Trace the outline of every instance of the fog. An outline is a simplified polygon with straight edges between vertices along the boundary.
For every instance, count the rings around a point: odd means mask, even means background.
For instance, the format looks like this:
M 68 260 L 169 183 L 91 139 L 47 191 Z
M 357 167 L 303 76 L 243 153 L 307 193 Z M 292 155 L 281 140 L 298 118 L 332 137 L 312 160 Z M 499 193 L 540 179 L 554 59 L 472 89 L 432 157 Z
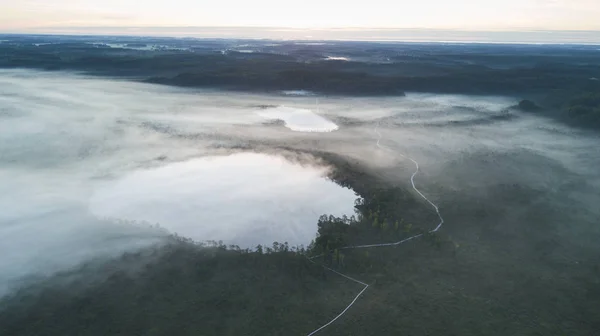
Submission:
M 408 186 L 414 166 L 399 154 L 409 155 L 420 163 L 419 188 L 439 205 L 446 221 L 445 234 L 530 253 L 523 239 L 524 231 L 543 241 L 553 241 L 561 258 L 582 263 L 596 252 L 597 226 L 600 183 L 598 137 L 539 117 L 508 109 L 518 102 L 518 98 L 410 93 L 405 97 L 369 98 L 317 97 L 312 95 L 252 94 L 176 88 L 83 76 L 78 74 L 19 70 L 0 70 L 0 210 L 0 295 L 6 294 L 24 277 L 47 274 L 71 267 L 92 257 L 110 257 L 163 242 L 167 231 L 197 240 L 212 239 L 245 246 L 284 240 L 296 244 L 307 244 L 316 232 L 316 219 L 323 213 L 352 215 L 354 193 L 324 178 L 329 168 L 308 154 L 292 159 L 281 147 L 293 148 L 309 153 L 314 150 L 329 151 L 358 160 L 392 185 Z M 376 127 L 382 135 L 382 149 L 376 148 Z M 147 226 L 159 223 L 161 230 Z
M 282 106 L 278 107 L 270 108 L 265 108 L 265 110 L 258 113 L 261 116 L 267 119 L 274 120 L 279 120 L 283 121 L 286 127 L 294 131 L 307 132 L 328 132 L 337 130 L 338 126 L 334 123 L 318 115 L 318 105 L 316 111 L 312 111 L 307 109 L 293 108 Z
M 355 193 L 323 178 L 327 169 L 294 164 L 281 157 L 252 153 L 239 153 L 225 156 L 211 156 L 167 165 L 149 170 L 136 171 L 116 181 L 97 189 L 90 199 L 90 210 L 95 216 L 157 223 L 169 231 L 198 241 L 209 240 L 222 240 L 228 243 L 253 248 L 260 244 L 269 244 L 274 241 L 287 242 L 293 246 L 308 245 L 315 236 L 315 223 L 321 214 L 332 214 L 336 216 L 351 215 L 356 197 Z

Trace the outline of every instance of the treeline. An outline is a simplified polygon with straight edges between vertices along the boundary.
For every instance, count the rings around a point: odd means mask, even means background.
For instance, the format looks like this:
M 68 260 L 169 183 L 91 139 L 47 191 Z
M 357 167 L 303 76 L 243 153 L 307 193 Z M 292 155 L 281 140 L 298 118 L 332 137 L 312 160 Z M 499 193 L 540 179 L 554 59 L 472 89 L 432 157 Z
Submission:
M 446 47 L 446 54 L 437 46 L 411 46 L 413 57 L 398 57 L 403 50 L 402 46 L 380 48 L 376 45 L 360 44 L 356 46 L 346 44 L 343 49 L 365 58 L 374 53 L 398 61 L 384 63 L 325 61 L 318 58 L 337 50 L 324 46 L 313 46 L 309 49 L 286 49 L 287 54 L 262 52 L 248 54 L 233 52 L 226 53 L 169 50 L 143 51 L 95 46 L 79 42 L 64 43 L 38 46 L 23 44 L 0 44 L 0 68 L 31 68 L 53 70 L 79 70 L 94 74 L 134 78 L 145 82 L 191 87 L 221 88 L 250 91 L 265 91 L 303 89 L 327 94 L 354 95 L 401 95 L 406 91 L 483 94 L 518 94 L 558 90 L 583 90 L 588 84 L 592 76 L 600 77 L 600 63 L 591 58 L 588 51 L 573 50 L 571 55 L 565 55 L 561 49 L 547 49 L 544 55 L 521 54 L 517 51 L 511 52 L 508 46 L 501 50 L 496 46 L 493 52 L 504 51 L 497 55 L 485 55 L 485 48 L 480 50 L 480 57 L 473 57 L 469 48 Z M 434 57 L 430 54 L 434 51 L 438 54 Z
M 273 242 L 272 245 L 264 245 L 260 244 L 253 248 L 242 248 L 238 245 L 232 244 L 227 245 L 222 240 L 216 241 L 212 240 L 202 241 L 196 241 L 190 238 L 183 237 L 175 234 L 170 236 L 177 241 L 202 248 L 209 249 L 215 249 L 225 251 L 230 251 L 242 254 L 258 253 L 259 254 L 284 253 L 289 252 L 304 255 L 310 251 L 310 247 L 306 249 L 303 245 L 295 246 L 290 246 L 288 242 Z
M 243 53 L 232 51 L 220 53 L 216 48 L 227 48 L 227 42 L 195 41 L 191 50 L 166 50 L 142 51 L 87 44 L 78 39 L 45 45 L 20 44 L 18 39 L 13 38 L 11 43 L 0 43 L 0 68 L 28 68 L 50 70 L 74 70 L 96 75 L 126 78 L 144 82 L 187 87 L 210 88 L 256 92 L 270 92 L 284 90 L 307 90 L 330 95 L 375 96 L 403 95 L 407 91 L 485 95 L 494 94 L 534 97 L 540 105 L 520 106 L 522 110 L 533 111 L 576 125 L 587 127 L 600 127 L 596 97 L 600 91 L 600 63 L 595 50 L 553 47 L 543 47 L 481 46 L 409 45 L 381 45 L 365 43 L 339 43 L 335 45 L 297 46 L 292 43 L 270 52 Z M 357 61 L 325 61 L 323 56 L 340 50 L 356 56 Z M 358 61 L 373 56 L 391 61 L 379 62 Z M 407 49 L 412 55 L 404 55 Z
M 587 92 L 580 95 L 569 101 L 566 108 L 569 118 L 573 119 L 578 122 L 587 124 L 593 126 L 600 127 L 600 90 L 596 92 Z
M 393 207 L 387 203 L 406 196 L 392 196 L 403 191 L 399 187 L 390 191 L 380 188 L 369 190 L 367 182 L 373 178 L 369 173 L 359 174 L 360 167 L 348 165 L 339 176 L 364 176 L 346 185 L 360 185 L 367 198 L 357 199 L 355 215 L 338 217 L 323 214 L 317 223 L 315 240 L 308 246 L 291 246 L 285 242 L 246 248 L 217 241 L 198 242 L 174 234 L 162 245 L 136 253 L 129 253 L 116 260 L 105 262 L 93 262 L 26 287 L 0 302 L 0 335 L 173 335 L 304 335 L 339 313 L 360 288 L 318 265 L 322 263 L 358 277 L 367 278 L 374 272 L 396 273 L 387 263 L 395 263 L 394 258 L 386 258 L 383 252 L 342 250 L 345 246 L 367 241 L 371 243 L 394 240 L 422 231 L 394 212 L 387 212 Z M 332 155 L 330 161 L 343 159 Z
M 180 73 L 171 77 L 154 76 L 146 80 L 147 82 L 190 87 L 215 87 L 228 88 L 251 91 L 280 90 L 306 90 L 328 94 L 359 95 L 404 95 L 400 85 L 390 78 L 374 76 L 363 72 L 349 72 L 332 70 L 324 64 L 320 65 L 309 65 L 295 64 L 289 69 L 277 69 L 277 65 L 272 63 L 265 69 L 266 63 L 258 62 L 243 62 L 247 64 L 238 64 L 230 69 L 203 71 L 195 70 L 191 72 Z
M 285 334 L 287 330 L 297 334 L 306 333 L 312 324 L 319 324 L 320 311 L 334 312 L 337 302 L 324 302 L 316 295 L 323 290 L 335 290 L 326 279 L 329 275 L 296 253 L 282 251 L 264 254 L 253 252 L 232 250 L 222 245 L 215 248 L 203 247 L 174 241 L 140 254 L 131 254 L 95 267 L 79 268 L 68 273 L 52 277 L 32 288 L 27 288 L 0 302 L 0 335 L 26 335 L 225 335 L 258 334 Z
M 399 231 L 399 227 L 368 224 L 367 218 L 322 216 L 318 224 L 318 233 L 314 243 L 307 247 L 293 247 L 286 243 L 274 243 L 269 246 L 258 245 L 254 248 L 244 248 L 213 241 L 201 243 L 173 235 L 166 244 L 136 253 L 129 253 L 116 260 L 89 264 L 55 276 L 22 289 L 13 295 L 0 301 L 0 335 L 6 335 L 173 335 L 278 335 L 285 334 L 304 335 L 334 317 L 358 288 L 318 265 L 322 262 L 351 274 L 369 273 L 384 266 L 385 258 L 344 251 L 339 248 L 351 243 L 360 235 L 368 234 L 373 239 Z M 311 263 L 307 257 L 322 255 Z

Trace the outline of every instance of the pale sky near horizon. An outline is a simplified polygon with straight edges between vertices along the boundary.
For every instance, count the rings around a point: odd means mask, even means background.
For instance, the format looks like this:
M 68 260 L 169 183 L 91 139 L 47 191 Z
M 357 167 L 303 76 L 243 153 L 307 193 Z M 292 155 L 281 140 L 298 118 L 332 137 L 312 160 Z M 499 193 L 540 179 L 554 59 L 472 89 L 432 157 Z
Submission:
M 388 28 L 418 28 L 480 30 L 517 30 L 528 29 L 551 30 L 600 30 L 600 0 L 416 0 L 412 1 L 386 0 L 353 1 L 349 0 L 302 0 L 292 1 L 270 0 L 220 0 L 216 1 L 194 0 L 23 0 L 0 0 L 0 31 L 18 32 L 45 27 L 114 27 L 229 26 L 318 28 L 341 27 Z

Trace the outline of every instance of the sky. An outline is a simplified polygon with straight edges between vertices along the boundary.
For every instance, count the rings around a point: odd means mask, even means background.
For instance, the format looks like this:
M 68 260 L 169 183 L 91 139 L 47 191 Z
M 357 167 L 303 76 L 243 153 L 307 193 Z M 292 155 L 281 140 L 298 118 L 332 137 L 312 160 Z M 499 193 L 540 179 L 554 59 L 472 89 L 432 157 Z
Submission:
M 305 28 L 413 28 L 479 30 L 600 30 L 600 0 L 416 0 L 412 1 L 392 0 L 251 0 L 149 0 L 145 1 L 133 0 L 0 0 L 0 32 L 19 32 L 52 30 L 57 28 L 92 27 L 278 27 Z

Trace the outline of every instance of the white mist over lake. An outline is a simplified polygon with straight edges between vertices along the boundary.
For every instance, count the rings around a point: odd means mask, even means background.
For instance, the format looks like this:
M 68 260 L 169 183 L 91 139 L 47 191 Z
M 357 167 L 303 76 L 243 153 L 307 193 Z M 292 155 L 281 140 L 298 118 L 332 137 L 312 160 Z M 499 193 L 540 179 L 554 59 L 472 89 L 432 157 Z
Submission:
M 95 216 L 156 223 L 173 233 L 199 241 L 210 240 L 219 240 L 244 247 L 254 247 L 259 244 L 270 244 L 275 241 L 288 242 L 291 246 L 308 244 L 315 236 L 315 226 L 319 216 L 326 213 L 341 216 L 353 213 L 353 203 L 356 198 L 355 193 L 324 178 L 327 168 L 303 166 L 289 162 L 282 157 L 251 153 L 239 153 L 225 156 L 207 157 L 169 164 L 158 168 L 136 171 L 98 189 L 91 197 L 90 210 Z
M 572 259 L 585 260 L 587 253 L 596 256 L 600 195 L 598 136 L 557 123 L 544 117 L 511 110 L 520 98 L 409 93 L 404 97 L 319 97 L 318 106 L 312 92 L 259 94 L 178 88 L 56 72 L 0 70 L 0 257 L 0 298 L 32 276 L 52 274 L 95 258 L 110 258 L 165 242 L 166 231 L 197 240 L 222 240 L 227 244 L 250 246 L 274 241 L 305 244 L 315 237 L 318 217 L 323 214 L 353 215 L 354 193 L 324 178 L 328 170 L 311 152 L 335 153 L 366 168 L 389 186 L 411 189 L 410 179 L 415 167 L 403 154 L 419 161 L 420 173 L 414 178 L 419 189 L 439 206 L 448 224 L 443 231 L 454 236 L 480 237 L 479 226 L 497 240 L 495 228 L 514 227 L 514 234 L 501 245 L 501 251 L 518 251 L 524 229 L 548 246 L 569 247 L 558 255 L 572 254 Z M 153 229 L 139 222 L 158 223 L 165 231 Z M 282 120 L 282 126 L 271 121 Z
M 267 119 L 284 121 L 286 127 L 294 131 L 305 132 L 329 132 L 337 130 L 339 127 L 331 121 L 307 109 L 293 108 L 283 106 L 272 108 L 265 109 L 257 114 Z
M 292 96 L 314 96 L 315 94 L 314 92 L 306 90 L 285 90 L 281 92 L 285 95 Z
M 325 177 L 329 169 L 310 158 L 295 164 L 276 154 L 241 153 L 226 148 L 246 144 L 245 138 L 280 137 L 287 133 L 299 136 L 320 134 L 298 132 L 282 127 L 265 126 L 266 118 L 257 115 L 257 106 L 263 104 L 276 106 L 289 105 L 291 110 L 312 107 L 315 100 L 299 97 L 234 94 L 207 90 L 190 90 L 91 77 L 66 73 L 17 70 L 0 70 L 0 218 L 0 297 L 31 276 L 48 275 L 94 258 L 116 257 L 127 251 L 133 251 L 164 242 L 167 232 L 198 240 L 221 240 L 225 243 L 249 247 L 276 241 L 307 245 L 316 235 L 318 217 L 323 214 L 353 215 L 355 192 L 337 185 Z M 327 120 L 307 112 L 295 113 L 289 123 L 315 129 L 323 126 Z M 163 230 L 152 229 L 147 223 L 160 225 Z

